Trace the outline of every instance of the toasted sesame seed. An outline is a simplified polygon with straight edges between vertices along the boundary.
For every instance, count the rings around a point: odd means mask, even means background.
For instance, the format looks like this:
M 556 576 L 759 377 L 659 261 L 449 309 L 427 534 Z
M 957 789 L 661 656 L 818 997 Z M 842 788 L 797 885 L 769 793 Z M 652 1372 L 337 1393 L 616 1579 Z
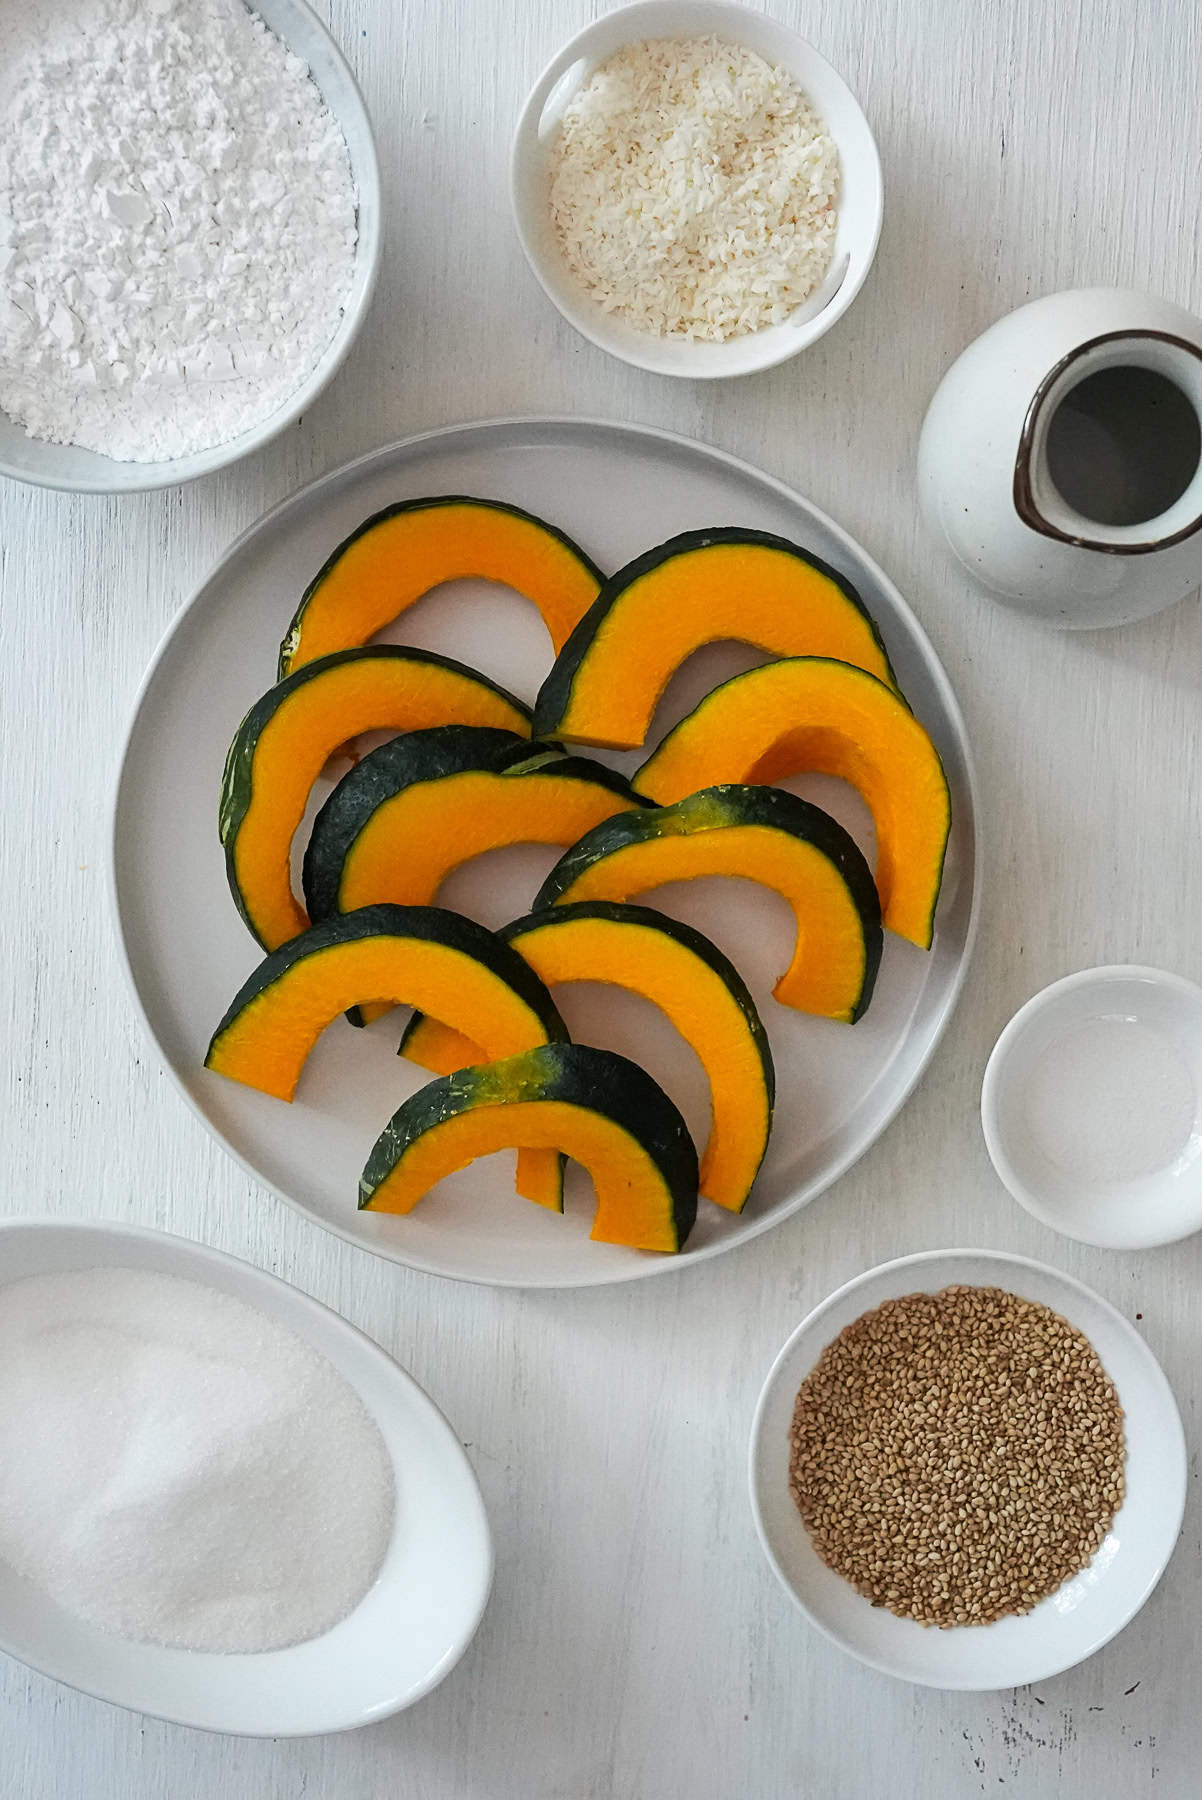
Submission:
M 961 1286 L 892 1300 L 856 1320 L 828 1345 L 798 1393 L 790 1434 L 789 1488 L 822 1560 L 876 1604 L 928 1626 L 985 1625 L 1008 1614 L 1027 1612 L 1087 1565 L 1100 1546 L 1124 1497 L 1123 1408 L 1088 1339 L 1052 1310 L 999 1289 Z

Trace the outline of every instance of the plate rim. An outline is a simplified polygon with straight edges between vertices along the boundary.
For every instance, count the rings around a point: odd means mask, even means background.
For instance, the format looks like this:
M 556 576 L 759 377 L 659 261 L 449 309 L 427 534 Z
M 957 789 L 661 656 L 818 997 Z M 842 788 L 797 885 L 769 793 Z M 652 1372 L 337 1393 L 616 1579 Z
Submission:
M 180 1233 L 119 1219 L 69 1215 L 58 1217 L 20 1214 L 0 1220 L 0 1243 L 14 1229 L 61 1234 L 92 1233 L 115 1243 L 128 1238 L 196 1263 L 236 1270 L 239 1278 L 286 1293 L 290 1306 L 304 1313 L 310 1306 L 323 1316 L 323 1327 L 337 1336 L 347 1334 L 370 1359 L 388 1367 L 389 1379 L 398 1379 L 434 1431 L 445 1437 L 456 1452 L 483 1531 L 484 1567 L 480 1593 L 465 1629 L 426 1675 L 401 1695 L 367 1708 L 355 1717 L 298 1729 L 278 1722 L 257 1729 L 186 1715 L 184 1710 L 150 1710 L 102 1683 L 84 1687 L 16 1648 L 0 1628 L 0 1652 L 59 1685 L 120 1708 L 178 1726 L 239 1738 L 301 1739 L 314 1736 L 339 1735 L 393 1717 L 420 1701 L 452 1673 L 475 1639 L 491 1598 L 496 1572 L 496 1542 L 479 1479 L 453 1425 L 427 1390 L 376 1338 L 305 1289 L 250 1260 Z M 322 1348 L 290 1322 L 284 1324 L 320 1356 Z M 287 1645 L 280 1652 L 238 1653 L 259 1658 L 287 1652 Z
M 911 1253 L 879 1263 L 842 1283 L 817 1303 L 796 1325 L 772 1362 L 756 1402 L 749 1439 L 747 1471 L 750 1505 L 757 1537 L 766 1561 L 784 1592 L 813 1628 L 845 1655 L 889 1677 L 912 1685 L 947 1692 L 997 1692 L 999 1687 L 976 1679 L 937 1681 L 928 1676 L 908 1672 L 882 1657 L 874 1656 L 852 1645 L 813 1610 L 789 1579 L 776 1556 L 760 1504 L 760 1471 L 765 1415 L 776 1388 L 799 1340 L 845 1297 L 879 1277 L 921 1265 L 976 1259 L 1034 1271 L 1077 1293 L 1108 1316 L 1137 1351 L 1167 1398 L 1169 1416 L 1174 1426 L 1172 1450 L 1178 1470 L 1179 1499 L 1175 1509 L 1175 1527 L 1166 1552 L 1129 1611 L 1086 1652 L 1062 1662 L 1056 1659 L 1023 1677 L 1026 1684 L 1050 1679 L 1093 1657 L 1123 1631 L 1141 1611 L 1162 1578 L 1180 1542 L 1188 1493 L 1188 1450 L 1180 1408 L 1168 1377 L 1153 1350 L 1114 1304 L 1085 1283 L 1054 1266 L 1018 1253 L 988 1248 L 957 1246 Z
M 784 1222 L 829 1189 L 880 1139 L 904 1107 L 927 1070 L 958 1005 L 973 955 L 980 921 L 983 861 L 979 784 L 963 715 L 946 671 L 923 626 L 892 579 L 848 531 L 788 483 L 731 452 L 679 432 L 636 422 L 566 414 L 516 414 L 481 418 L 429 428 L 378 447 L 337 465 L 279 500 L 244 529 L 206 571 L 165 628 L 131 701 L 107 811 L 106 898 L 124 984 L 142 1028 L 180 1096 L 207 1132 L 255 1184 L 285 1203 L 316 1228 L 329 1232 L 363 1253 L 426 1274 L 485 1287 L 547 1292 L 615 1285 L 680 1271 L 742 1247 Z M 200 1106 L 160 1044 L 139 991 L 121 910 L 119 865 L 123 791 L 130 766 L 131 745 L 157 673 L 205 593 L 256 535 L 369 467 L 433 442 L 452 447 L 454 440 L 515 431 L 601 433 L 645 446 L 649 441 L 721 464 L 737 476 L 765 486 L 791 505 L 801 504 L 886 591 L 924 655 L 962 756 L 972 824 L 971 895 L 963 948 L 925 1049 L 895 1099 L 864 1142 L 858 1139 L 819 1177 L 795 1190 L 768 1217 L 747 1221 L 744 1235 L 669 1257 L 632 1258 L 630 1267 L 545 1281 L 528 1277 L 473 1274 L 439 1264 L 436 1259 L 367 1244 L 343 1224 L 327 1219 L 262 1176 Z

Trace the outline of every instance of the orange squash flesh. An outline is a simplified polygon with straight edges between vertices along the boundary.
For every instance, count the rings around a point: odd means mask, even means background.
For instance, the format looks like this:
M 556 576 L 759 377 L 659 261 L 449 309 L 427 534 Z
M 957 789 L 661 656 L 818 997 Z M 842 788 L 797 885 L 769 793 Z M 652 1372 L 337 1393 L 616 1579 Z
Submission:
M 488 1039 L 487 1055 L 500 1058 L 546 1043 L 547 1023 L 504 981 L 474 957 L 455 948 L 421 939 L 382 935 L 328 947 L 297 962 L 287 973 L 264 988 L 216 1033 L 204 1063 L 209 1069 L 288 1102 L 293 1099 L 305 1061 L 325 1027 L 368 995 L 386 994 L 392 1004 L 411 1004 L 424 1013 L 427 1003 Z M 562 1210 L 562 1159 L 532 1151 L 519 1154 L 515 1186 L 524 1197 L 554 1210 Z M 419 999 L 422 994 L 441 996 L 437 1001 Z
M 878 844 L 876 879 L 886 928 L 924 948 L 929 949 L 950 824 L 949 790 L 939 757 L 926 731 L 895 692 L 864 671 L 834 660 L 806 657 L 777 662 L 736 677 L 716 688 L 671 731 L 633 779 L 636 790 L 662 805 L 703 788 L 723 782 L 771 783 L 809 770 L 845 779 L 859 790 L 873 814 Z
M 504 1057 L 546 1043 L 546 1026 L 520 996 L 468 954 L 447 946 L 420 940 L 379 937 L 333 946 L 301 961 L 249 1002 L 215 1037 L 205 1062 L 209 1069 L 287 1102 L 293 1099 L 305 1061 L 325 1027 L 369 994 L 446 1016 L 457 1028 L 471 1028 L 491 1058 Z
M 711 1132 L 701 1160 L 700 1193 L 733 1213 L 744 1206 L 767 1145 L 772 1113 L 763 1062 L 743 1010 L 720 975 L 701 958 L 660 929 L 583 916 L 561 924 L 545 924 L 507 937 L 548 987 L 575 981 L 611 983 L 656 1003 L 697 1055 L 709 1078 L 712 1104 Z M 405 1039 L 404 1055 L 442 1075 L 485 1059 L 476 1044 L 433 1018 L 424 1015 Z
M 595 825 L 617 813 L 633 810 L 638 803 L 603 785 L 555 775 L 554 771 L 517 774 L 472 771 L 410 786 L 377 807 L 351 847 L 344 862 L 338 902 L 343 912 L 379 901 L 431 903 L 443 881 L 455 868 L 486 851 L 522 843 L 569 846 Z
M 556 653 L 597 595 L 600 577 L 585 558 L 550 528 L 499 505 L 466 500 L 408 507 L 380 515 L 337 552 L 313 584 L 281 650 L 281 675 L 333 651 L 364 643 L 433 588 L 455 579 L 477 577 L 507 586 L 529 598 L 541 613 Z
M 841 879 L 826 857 L 812 846 L 765 827 L 730 825 L 721 830 L 649 840 L 616 851 L 585 869 L 559 901 L 595 899 L 625 900 L 667 883 L 711 875 L 744 876 L 780 893 L 792 906 L 798 919 L 798 936 L 793 959 L 774 987 L 776 1000 L 797 1010 L 848 1022 L 855 1018 L 865 981 L 865 955 L 862 922 Z
M 818 655 L 850 662 L 891 683 L 892 671 L 871 624 L 834 581 L 794 554 L 757 544 L 715 543 L 679 553 L 656 565 L 624 589 L 602 621 L 575 670 L 565 704 L 551 717 L 541 695 L 535 713 L 537 734 L 615 748 L 634 748 L 644 743 L 657 704 L 675 670 L 701 645 L 734 639 L 779 656 Z
M 515 1145 L 565 1154 L 582 1164 L 592 1176 L 597 1194 L 597 1210 L 590 1235 L 593 1240 L 670 1253 L 679 1249 L 677 1235 L 664 1213 L 661 1176 L 652 1158 L 632 1134 L 590 1110 L 564 1101 L 544 1100 L 481 1104 L 428 1130 L 411 1147 L 367 1203 L 368 1210 L 407 1214 L 435 1183 L 479 1158 Z
M 372 730 L 408 731 L 450 722 L 498 727 L 528 738 L 530 719 L 501 694 L 449 668 L 397 659 L 350 659 L 301 684 L 261 728 L 253 753 L 250 802 L 232 850 L 233 876 L 263 948 L 273 950 L 305 929 L 309 918 L 291 890 L 290 845 L 304 814 L 311 788 L 332 754 L 350 738 Z

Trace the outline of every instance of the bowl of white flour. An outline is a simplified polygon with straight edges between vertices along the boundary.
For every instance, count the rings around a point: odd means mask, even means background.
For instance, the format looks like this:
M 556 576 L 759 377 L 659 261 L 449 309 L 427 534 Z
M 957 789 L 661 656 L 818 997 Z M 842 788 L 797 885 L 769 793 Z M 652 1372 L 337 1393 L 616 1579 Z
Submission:
M 370 122 L 352 73 L 325 29 L 303 0 L 164 0 L 61 0 L 53 9 L 0 0 L 0 473 L 52 488 L 127 493 L 190 481 L 251 454 L 294 422 L 331 379 L 351 347 L 371 300 L 381 248 L 379 175 Z

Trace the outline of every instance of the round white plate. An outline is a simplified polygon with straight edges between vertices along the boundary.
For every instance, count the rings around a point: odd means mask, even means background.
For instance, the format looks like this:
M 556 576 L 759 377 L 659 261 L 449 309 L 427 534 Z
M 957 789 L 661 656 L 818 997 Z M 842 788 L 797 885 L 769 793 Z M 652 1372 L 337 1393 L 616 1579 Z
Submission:
M 885 1673 L 922 1685 L 946 1689 L 995 1690 L 1043 1680 L 1087 1658 L 1117 1634 L 1142 1607 L 1162 1574 L 1180 1533 L 1186 1493 L 1186 1453 L 1181 1421 L 1171 1390 L 1155 1358 L 1133 1326 L 1100 1297 L 1066 1275 L 1025 1258 L 988 1251 L 952 1250 L 918 1254 L 881 1265 L 852 1280 L 821 1303 L 795 1331 L 774 1363 L 758 1403 L 751 1435 L 750 1468 L 751 1501 L 761 1543 L 777 1576 L 809 1620 L 842 1649 Z M 1127 1452 L 1126 1493 L 1110 1532 L 1088 1568 L 1026 1615 L 1009 1617 L 984 1627 L 925 1628 L 873 1604 L 824 1564 L 813 1548 L 788 1487 L 788 1440 L 796 1394 L 825 1347 L 851 1322 L 884 1302 L 915 1292 L 935 1292 L 951 1284 L 995 1286 L 1053 1308 L 1089 1339 L 1114 1384 L 1124 1411 Z
M 309 1736 L 351 1729 L 388 1716 L 418 1701 L 450 1673 L 476 1634 L 494 1574 L 492 1541 L 480 1491 L 459 1439 L 426 1393 L 378 1345 L 317 1301 L 249 1264 L 183 1238 L 114 1223 L 28 1220 L 0 1222 L 0 1280 L 106 1266 L 148 1269 L 204 1283 L 258 1308 L 303 1338 L 349 1382 L 376 1423 L 393 1460 L 398 1501 L 393 1536 L 376 1582 L 353 1611 L 330 1631 L 306 1643 L 262 1654 L 208 1654 L 129 1642 L 79 1621 L 0 1561 L 0 1650 L 62 1682 L 102 1699 L 179 1724 L 248 1736 Z
M 962 721 L 947 679 L 915 618 L 885 575 L 837 526 L 781 484 L 716 450 L 642 427 L 566 420 L 514 420 L 451 428 L 381 451 L 324 478 L 274 509 L 231 550 L 175 622 L 151 665 L 135 708 L 119 779 L 114 818 L 113 875 L 118 935 L 138 1004 L 163 1059 L 208 1127 L 249 1172 L 324 1226 L 372 1251 L 423 1270 L 482 1282 L 528 1286 L 591 1285 L 657 1273 L 729 1248 L 771 1226 L 820 1192 L 871 1145 L 907 1096 L 937 1043 L 958 993 L 973 932 L 977 883 L 972 769 Z M 928 954 L 889 936 L 875 995 L 866 1016 L 853 1027 L 801 1016 L 773 1002 L 770 988 L 792 953 L 793 922 L 783 900 L 755 885 L 713 879 L 659 889 L 654 903 L 706 931 L 738 965 L 759 1002 L 778 1066 L 777 1121 L 767 1161 L 742 1217 L 703 1202 L 683 1255 L 666 1258 L 589 1241 L 591 1189 L 577 1171 L 562 1218 L 515 1196 L 510 1155 L 486 1160 L 444 1183 L 405 1219 L 357 1212 L 357 1180 L 373 1142 L 399 1103 L 427 1077 L 394 1055 L 404 1015 L 392 1014 L 361 1033 L 339 1020 L 320 1039 L 291 1107 L 208 1072 L 201 1066 L 212 1031 L 260 956 L 229 897 L 216 827 L 223 757 L 242 715 L 274 679 L 277 649 L 301 591 L 332 549 L 368 515 L 399 498 L 458 492 L 517 503 L 564 527 L 607 570 L 685 528 L 738 524 L 783 533 L 847 572 L 878 622 L 906 695 L 941 750 L 951 787 L 953 826 L 933 950 Z M 531 700 L 552 659 L 543 624 L 529 603 L 494 585 L 462 581 L 407 611 L 393 636 L 455 655 Z M 640 1059 L 678 1102 L 699 1142 L 708 1131 L 708 1096 L 701 1069 L 655 1008 L 613 989 L 571 986 L 556 993 L 573 1034 Z M 482 858 L 451 877 L 439 899 L 495 927 L 524 912 L 556 852 L 528 846 Z M 728 644 L 693 657 L 670 685 L 649 744 L 719 679 L 764 658 Z M 842 819 L 873 855 L 868 811 L 845 784 L 812 776 L 794 784 Z M 645 752 L 607 759 L 634 768 Z

